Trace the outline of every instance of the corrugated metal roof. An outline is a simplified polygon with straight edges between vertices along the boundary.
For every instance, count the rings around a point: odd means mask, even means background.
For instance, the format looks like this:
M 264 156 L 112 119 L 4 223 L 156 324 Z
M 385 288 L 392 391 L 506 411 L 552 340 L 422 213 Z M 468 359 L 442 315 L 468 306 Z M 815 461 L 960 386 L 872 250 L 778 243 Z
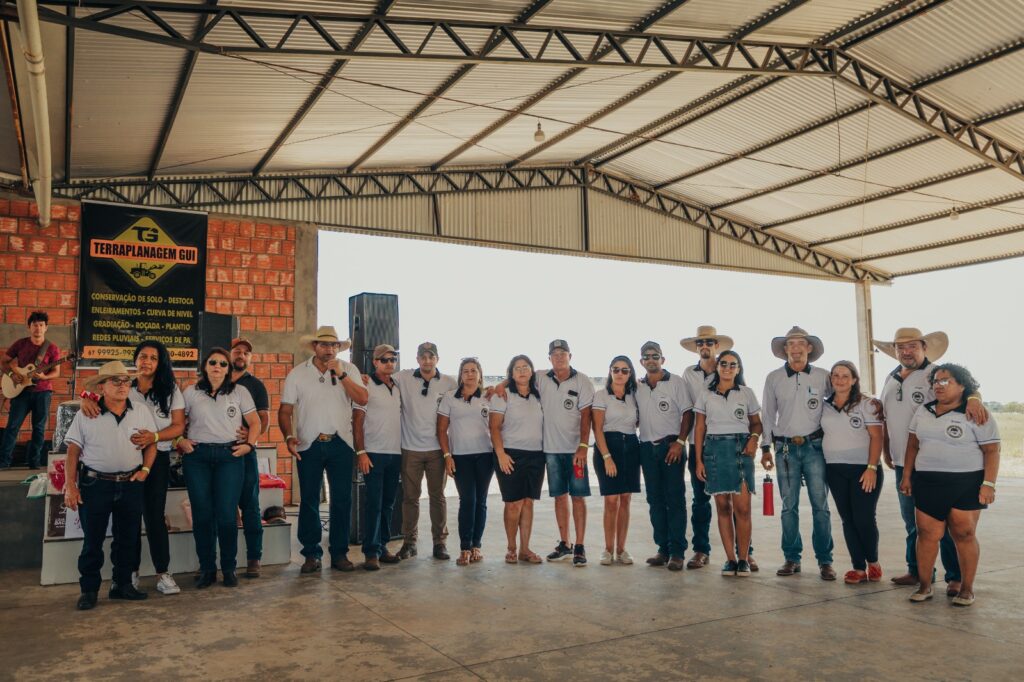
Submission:
M 921 271 L 946 267 L 952 264 L 970 264 L 977 261 L 1024 255 L 1024 231 L 1013 234 L 980 239 L 973 241 L 915 253 L 908 255 L 883 259 L 870 263 L 887 271 L 899 273 Z
M 773 21 L 764 28 L 748 36 L 750 40 L 807 43 L 814 41 L 838 28 L 843 26 L 888 4 L 892 0 L 814 0 L 804 4 Z
M 1021 86 L 1021 75 L 1024 71 L 1024 51 L 1018 51 L 936 83 L 923 89 L 924 94 L 972 121 L 990 112 L 1019 103 L 1024 92 Z M 1024 2 L 1020 2 L 1020 10 L 1024 12 Z
M 984 128 L 1000 138 L 1020 148 L 1024 147 L 1024 112 L 1023 112 L 986 124 Z
M 618 0 L 552 0 L 530 23 L 541 25 L 570 25 L 575 27 L 608 30 L 628 30 L 649 14 L 663 5 L 665 0 L 633 0 L 629 2 Z M 662 19 L 648 31 L 659 32 L 666 26 L 667 19 Z
M 718 234 L 710 234 L 710 264 L 759 271 L 821 277 L 824 275 L 823 271 L 800 262 L 772 253 L 763 250 Z
M 334 199 L 315 202 L 296 201 L 290 202 L 265 202 L 245 204 L 232 204 L 211 207 L 209 211 L 241 215 L 312 223 L 321 226 L 330 226 L 424 235 L 433 234 L 432 208 L 428 197 L 416 196 L 400 196 L 387 198 Z
M 475 240 L 483 243 L 500 242 L 545 248 L 576 251 L 582 249 L 581 194 L 577 188 L 556 188 L 537 192 L 521 191 L 488 193 L 448 194 L 439 198 L 439 209 L 444 236 Z
M 656 24 L 657 32 L 673 34 L 724 38 L 735 32 L 738 28 L 749 23 L 782 4 L 779 0 L 691 0 Z
M 704 263 L 704 230 L 665 215 L 633 205 L 597 192 L 591 192 L 589 196 L 590 222 L 590 247 L 595 252 L 619 256 L 699 263 Z

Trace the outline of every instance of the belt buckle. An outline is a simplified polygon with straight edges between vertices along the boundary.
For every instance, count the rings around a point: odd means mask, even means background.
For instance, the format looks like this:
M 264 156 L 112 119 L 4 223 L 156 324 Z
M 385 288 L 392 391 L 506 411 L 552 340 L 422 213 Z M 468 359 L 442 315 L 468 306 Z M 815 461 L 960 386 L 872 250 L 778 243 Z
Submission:
M 333 435 L 321 434 L 319 434 L 317 438 L 318 442 L 328 442 L 332 440 L 333 439 Z
M 791 439 L 794 444 L 800 446 L 802 446 L 806 441 L 804 436 L 796 436 Z

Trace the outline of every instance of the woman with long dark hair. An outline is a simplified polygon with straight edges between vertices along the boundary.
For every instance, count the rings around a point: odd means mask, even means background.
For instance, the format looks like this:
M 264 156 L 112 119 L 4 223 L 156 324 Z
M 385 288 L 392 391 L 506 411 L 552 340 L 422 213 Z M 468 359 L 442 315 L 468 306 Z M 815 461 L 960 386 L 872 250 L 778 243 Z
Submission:
M 506 375 L 507 399 L 495 395 L 490 398 L 490 431 L 495 453 L 496 474 L 504 503 L 504 521 L 508 543 L 505 561 L 512 564 L 521 561 L 533 564 L 542 563 L 541 557 L 529 549 L 534 513 L 534 500 L 540 499 L 546 463 L 542 447 L 543 416 L 539 392 L 535 384 L 534 365 L 526 355 L 517 355 L 510 361 Z M 516 542 L 517 533 L 519 537 L 518 554 Z
M 637 383 L 633 364 L 627 356 L 620 355 L 612 359 L 604 390 L 596 390 L 592 410 L 592 423 L 595 440 L 594 468 L 598 478 L 600 492 L 604 499 L 604 518 L 605 548 L 600 560 L 601 565 L 610 565 L 614 562 L 629 565 L 634 562 L 625 545 L 629 522 L 631 495 L 640 491 L 639 441 L 637 437 L 638 414 L 636 396 Z
M 483 370 L 477 358 L 463 358 L 458 369 L 458 385 L 455 390 L 444 393 L 437 411 L 437 432 L 448 474 L 454 478 L 459 496 L 458 526 L 461 552 L 455 564 L 462 566 L 481 561 L 483 557 L 481 547 L 483 531 L 486 523 L 488 490 L 494 471 L 493 460 L 494 456 L 489 427 L 489 405 L 482 393 Z
M 759 403 L 754 392 L 745 383 L 741 358 L 735 351 L 727 350 L 719 354 L 715 372 L 706 389 L 694 398 L 695 425 L 694 440 L 697 460 L 696 475 L 706 483 L 706 492 L 715 498 L 719 531 L 727 558 L 722 570 L 722 576 L 750 576 L 749 551 L 752 530 L 751 509 L 751 496 L 754 490 L 754 459 L 762 432 Z
M 246 388 L 230 381 L 230 353 L 222 348 L 214 348 L 208 352 L 201 365 L 199 382 L 184 391 L 185 413 L 188 418 L 187 437 L 179 441 L 179 448 L 183 454 L 183 467 L 193 516 L 193 534 L 200 565 L 195 587 L 204 588 L 216 582 L 217 546 L 219 540 L 221 570 L 225 587 L 236 587 L 238 582 L 235 572 L 237 557 L 237 509 L 244 477 L 244 455 L 255 450 L 256 440 L 260 432 L 260 421 L 251 395 Z M 237 443 L 237 431 L 244 423 L 248 428 L 248 440 Z
M 880 406 L 870 397 L 861 393 L 859 372 L 853 362 L 842 360 L 833 365 L 830 376 L 834 394 L 824 401 L 821 423 L 823 434 L 822 446 L 826 465 L 826 479 L 842 521 L 844 536 L 853 566 L 843 579 L 848 584 L 879 581 L 883 575 L 878 559 L 879 536 L 876 519 L 876 509 L 883 480 L 883 472 L 879 466 L 884 438 L 884 428 L 880 415 Z

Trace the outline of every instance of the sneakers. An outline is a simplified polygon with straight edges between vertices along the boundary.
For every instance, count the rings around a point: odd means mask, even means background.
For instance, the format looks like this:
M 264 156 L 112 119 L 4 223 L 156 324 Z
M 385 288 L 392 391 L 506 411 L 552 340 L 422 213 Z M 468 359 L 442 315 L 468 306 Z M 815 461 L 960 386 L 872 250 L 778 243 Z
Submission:
M 575 567 L 585 567 L 587 560 L 585 553 L 584 545 L 580 544 L 574 544 L 572 564 Z
M 159 575 L 159 578 L 156 587 L 157 591 L 165 595 L 171 595 L 180 593 L 181 589 L 176 583 L 170 573 L 164 573 Z
M 616 562 L 623 565 L 631 565 L 634 563 L 634 559 L 627 550 L 624 549 L 618 553 L 616 557 Z
M 131 584 L 133 588 L 138 589 L 139 587 L 139 571 L 133 571 L 131 575 Z
M 547 555 L 547 561 L 551 562 L 564 560 L 573 555 L 573 551 L 566 542 L 560 541 L 556 546 L 553 552 Z
M 749 577 L 751 574 L 751 567 L 749 562 L 741 559 L 737 561 L 737 566 L 736 575 L 739 577 Z
M 612 553 L 607 550 L 604 550 L 601 555 L 600 560 L 600 565 L 607 566 L 612 565 L 613 561 L 614 561 Z
M 731 560 L 726 560 L 722 567 L 721 571 L 721 575 L 726 576 L 736 576 L 738 568 L 738 562 Z

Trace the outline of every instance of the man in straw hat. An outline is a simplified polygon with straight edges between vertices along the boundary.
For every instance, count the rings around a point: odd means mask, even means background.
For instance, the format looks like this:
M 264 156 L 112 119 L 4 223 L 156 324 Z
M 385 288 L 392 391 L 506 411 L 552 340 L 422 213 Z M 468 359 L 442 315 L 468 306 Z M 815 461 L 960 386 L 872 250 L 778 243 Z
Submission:
M 88 389 L 100 391 L 100 416 L 90 420 L 80 411 L 75 417 L 65 438 L 68 445 L 64 502 L 69 511 L 78 511 L 83 531 L 83 546 L 78 560 L 81 594 L 77 604 L 79 610 L 92 609 L 96 604 L 104 559 L 103 554 L 106 531 L 112 517 L 113 542 L 111 552 L 113 571 L 109 599 L 142 600 L 148 595 L 136 589 L 131 580 L 141 529 L 144 498 L 144 484 L 156 457 L 155 442 L 140 450 L 130 438 L 138 430 L 157 431 L 151 412 L 143 407 L 135 408 L 128 398 L 131 386 L 130 371 L 118 360 L 103 365 L 87 383 Z
M 822 446 L 821 414 L 824 401 L 832 392 L 829 371 L 810 365 L 824 353 L 821 339 L 795 325 L 786 335 L 772 339 L 771 348 L 775 356 L 786 361 L 783 366 L 769 373 L 765 382 L 762 405 L 762 419 L 764 426 L 762 465 L 769 470 L 774 466 L 771 450 L 773 446 L 781 461 L 778 476 L 783 503 L 782 518 L 782 546 L 785 562 L 777 571 L 777 575 L 790 576 L 801 571 L 800 563 L 803 546 L 799 528 L 799 501 L 801 481 L 805 482 L 812 509 L 812 543 L 821 578 L 829 581 L 837 579 L 832 563 L 833 542 L 827 496 L 826 469 Z
M 298 526 L 298 537 L 305 560 L 300 571 L 303 575 L 320 572 L 323 550 L 321 545 L 322 531 L 319 508 L 323 476 L 326 470 L 330 489 L 329 546 L 332 568 L 349 572 L 355 568 L 348 558 L 351 506 L 351 489 L 354 454 L 352 419 L 353 403 L 365 405 L 368 395 L 355 365 L 337 358 L 338 353 L 352 346 L 349 340 L 340 340 L 334 326 L 321 326 L 314 335 L 302 336 L 301 343 L 314 354 L 290 371 L 285 381 L 278 418 L 289 451 L 296 459 L 301 499 Z
M 716 368 L 716 359 L 718 354 L 732 348 L 734 344 L 732 337 L 718 334 L 715 327 L 708 325 L 698 326 L 695 336 L 680 339 L 680 345 L 685 349 L 699 355 L 698 363 L 682 371 L 682 377 L 688 388 L 692 402 L 696 403 L 700 393 L 705 390 L 712 379 Z M 689 443 L 689 453 L 688 466 L 693 493 L 691 505 L 692 543 L 695 553 L 687 564 L 687 569 L 699 569 L 708 564 L 711 548 L 709 535 L 712 512 L 710 499 L 705 490 L 705 482 L 696 477 L 696 449 L 693 440 L 693 428 L 691 427 L 688 437 Z M 750 558 L 751 571 L 757 571 L 758 567 L 751 554 Z
M 919 406 L 935 400 L 929 380 L 932 364 L 945 354 L 948 347 L 948 335 L 940 331 L 924 334 L 917 328 L 906 327 L 897 329 L 892 341 L 873 340 L 874 344 L 880 351 L 898 361 L 899 365 L 886 377 L 881 394 L 886 426 L 886 438 L 883 454 L 887 466 L 896 470 L 897 490 L 902 476 L 910 423 Z M 913 497 L 899 494 L 898 499 L 902 518 L 907 532 L 906 547 L 907 574 L 892 578 L 892 582 L 899 585 L 912 586 L 918 584 L 916 548 L 917 532 Z M 954 543 L 948 531 L 939 543 L 948 591 L 955 596 L 960 587 L 960 569 Z M 967 417 L 980 425 L 987 421 L 988 413 L 977 394 L 968 397 Z

